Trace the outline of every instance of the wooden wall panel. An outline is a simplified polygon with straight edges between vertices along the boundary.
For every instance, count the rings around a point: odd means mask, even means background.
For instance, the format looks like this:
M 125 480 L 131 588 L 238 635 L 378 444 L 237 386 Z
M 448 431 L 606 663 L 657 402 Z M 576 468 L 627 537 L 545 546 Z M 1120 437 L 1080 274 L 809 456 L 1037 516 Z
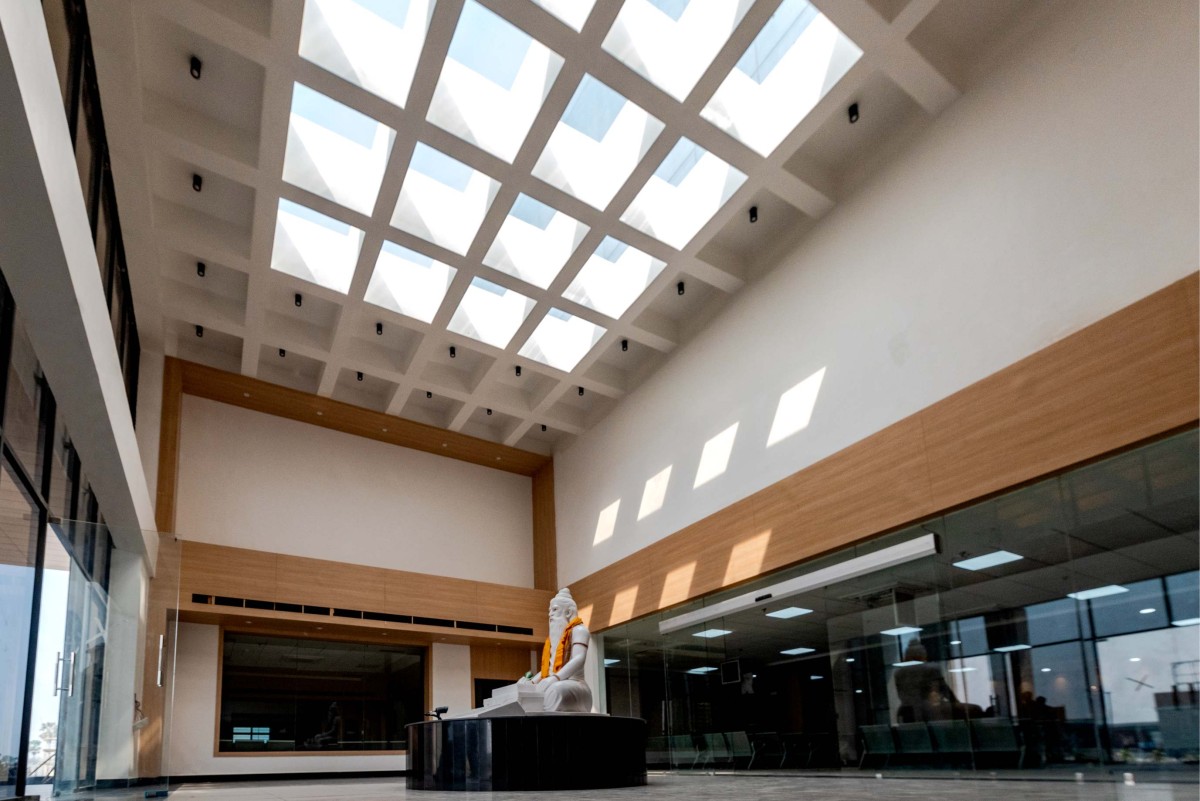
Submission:
M 386 612 L 386 569 L 301 557 L 277 555 L 276 560 L 276 582 L 275 597 L 280 600 L 292 600 L 296 603 Z
M 517 647 L 475 644 L 471 645 L 471 666 L 472 682 L 476 679 L 510 680 L 514 682 L 531 669 L 531 649 L 527 647 Z
M 574 583 L 571 589 L 595 632 L 903 526 L 951 508 L 1196 423 L 1200 415 L 1200 383 L 1197 311 L 1200 276 L 1194 274 L 859 442 Z
M 549 457 L 359 407 L 194 363 L 168 358 L 168 366 L 174 363 L 182 373 L 182 389 L 184 393 L 384 442 L 530 477 L 549 461 Z
M 553 461 L 550 461 L 532 475 L 532 496 L 533 512 L 532 519 L 534 586 L 539 589 L 557 591 L 556 529 Z
M 173 534 L 160 534 L 155 576 L 149 582 L 145 645 L 142 669 L 142 684 L 140 697 L 143 713 L 149 721 L 138 733 L 137 775 L 144 777 L 158 777 L 163 775 L 162 753 L 164 742 L 164 723 L 167 700 L 165 688 L 156 685 L 159 651 L 159 637 L 174 637 L 174 627 L 170 625 L 178 598 L 180 571 L 180 543 Z M 168 642 L 164 647 L 164 660 L 168 660 L 175 650 Z M 164 675 L 171 676 L 174 666 L 168 661 L 164 661 Z
M 271 553 L 246 549 L 238 549 L 186 540 L 182 544 L 181 597 L 188 599 L 192 593 L 210 594 L 269 601 L 277 600 L 277 556 Z
M 183 378 L 182 363 L 172 358 L 166 358 L 164 368 L 162 405 L 155 510 L 157 527 L 160 532 L 174 532 L 175 512 L 182 407 L 182 384 Z

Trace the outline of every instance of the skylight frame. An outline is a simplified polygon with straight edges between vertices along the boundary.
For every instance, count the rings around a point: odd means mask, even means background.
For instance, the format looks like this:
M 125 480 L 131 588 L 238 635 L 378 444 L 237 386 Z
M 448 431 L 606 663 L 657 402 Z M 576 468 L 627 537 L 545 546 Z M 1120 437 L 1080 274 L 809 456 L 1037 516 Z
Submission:
M 447 327 L 451 331 L 502 350 L 506 348 L 534 307 L 534 300 L 516 291 L 477 276 L 473 279 L 464 294 Z
M 590 230 L 589 226 L 523 193 L 517 198 L 483 259 L 484 264 L 542 289 L 547 289 Z M 544 226 L 522 219 L 518 210 L 523 204 L 549 213 L 549 219 Z
M 384 173 L 397 134 L 393 129 L 363 113 L 296 81 L 293 90 L 282 176 L 286 182 L 364 215 L 371 215 L 377 200 Z M 369 145 L 354 138 L 370 138 Z
M 435 5 L 435 0 L 407 0 L 404 25 L 397 25 L 358 3 L 345 0 L 306 0 L 298 52 L 300 57 L 401 108 L 406 104 Z
M 503 17 L 472 0 L 466 1 L 440 73 L 426 117 L 427 121 L 509 163 L 513 162 L 564 62 L 562 57 Z M 496 75 L 485 75 L 456 56 L 456 49 L 460 55 L 487 58 L 487 53 L 503 53 L 511 44 L 500 44 L 493 48 L 480 47 L 475 38 L 523 41 L 525 50 L 515 75 L 501 78 L 505 83 L 511 77 L 511 86 L 504 86 L 496 80 Z
M 385 240 L 379 254 L 364 298 L 365 302 L 429 324 L 433 321 L 457 272 L 456 268 L 405 246 Z
M 461 255 L 466 255 L 500 187 L 499 182 L 471 166 L 457 160 L 422 142 L 417 142 L 390 221 L 394 227 Z M 466 177 L 461 189 L 446 182 L 453 179 L 433 177 L 415 164 L 427 162 L 443 165 L 430 170 L 461 170 Z
M 621 221 L 678 250 L 682 250 L 746 182 L 748 175 L 685 137 L 682 136 L 620 217 Z
M 606 328 L 584 318 L 567 313 L 552 307 L 519 350 L 519 355 L 528 358 L 569 374 L 595 346 L 608 330 Z
M 358 259 L 364 235 L 362 230 L 282 197 L 278 203 L 270 269 L 293 276 L 343 294 L 348 293 Z
M 608 235 L 589 257 L 563 293 L 563 297 L 614 319 L 620 319 L 666 268 L 666 262 Z M 606 257 L 619 250 L 615 260 Z
M 700 116 L 766 158 L 862 57 L 862 50 L 827 18 L 805 0 L 784 0 L 700 112 Z M 785 14 L 795 15 L 792 26 L 800 26 L 809 12 L 816 12 L 796 39 L 759 80 L 745 72 L 748 59 L 760 67 L 763 60 L 772 60 L 774 53 L 763 54 L 766 58 L 754 59 L 763 51 L 769 51 L 777 30 L 772 27 Z

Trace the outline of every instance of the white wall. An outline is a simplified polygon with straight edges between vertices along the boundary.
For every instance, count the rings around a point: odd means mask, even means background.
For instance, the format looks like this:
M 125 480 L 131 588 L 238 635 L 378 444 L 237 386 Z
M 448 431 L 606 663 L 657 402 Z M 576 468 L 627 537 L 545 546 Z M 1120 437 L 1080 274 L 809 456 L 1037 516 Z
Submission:
M 444 643 L 433 643 L 431 647 L 432 673 L 432 698 L 434 707 L 447 706 L 451 715 L 460 714 L 473 708 L 473 688 L 470 663 L 470 646 Z
M 526 587 L 533 586 L 531 479 L 186 395 L 183 404 L 176 532 L 181 538 L 273 552 Z
M 181 622 L 178 637 L 173 705 L 168 742 L 169 761 L 164 767 L 171 777 L 274 773 L 380 771 L 405 770 L 408 757 L 395 755 L 361 756 L 341 755 L 263 756 L 213 756 L 216 726 L 219 626 Z
M 136 760 L 134 722 L 134 698 L 142 698 L 140 669 L 144 652 L 145 606 L 147 583 L 147 567 L 141 554 L 115 549 L 111 556 L 108 592 L 107 632 L 99 729 L 96 777 L 101 780 L 121 780 L 135 776 Z
M 781 265 L 735 297 L 724 312 L 602 422 L 555 457 L 559 584 L 568 584 L 885 427 L 1198 269 L 1197 247 L 1197 8 L 1194 0 L 1163 0 L 1150 4 L 1090 0 L 1049 4 L 1006 43 L 1009 55 L 852 197 L 835 208 Z M 823 369 L 823 378 L 808 427 L 767 447 L 781 393 Z M 738 428 L 727 470 L 698 489 L 692 488 L 706 441 L 737 423 Z M 637 520 L 646 482 L 671 466 L 662 508 Z M 598 520 L 619 501 L 611 536 L 596 544 Z

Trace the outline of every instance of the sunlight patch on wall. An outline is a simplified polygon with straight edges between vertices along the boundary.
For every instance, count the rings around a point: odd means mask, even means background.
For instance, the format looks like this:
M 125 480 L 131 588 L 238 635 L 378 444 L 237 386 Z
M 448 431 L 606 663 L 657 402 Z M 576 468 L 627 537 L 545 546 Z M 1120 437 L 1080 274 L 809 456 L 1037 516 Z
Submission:
M 618 499 L 601 511 L 598 518 L 594 536 L 593 547 L 613 537 L 614 532 L 621 500 Z
M 632 618 L 640 584 L 620 590 L 614 597 L 612 612 L 610 617 L 609 626 L 624 622 Z
M 693 485 L 694 489 L 723 474 L 727 468 L 740 423 L 735 423 L 709 440 L 704 446 Z
M 767 448 L 806 428 L 809 424 L 826 371 L 823 367 L 781 395 L 767 443 Z
M 673 466 L 670 465 L 649 479 L 645 484 L 637 519 L 641 520 L 659 510 L 663 505 Z
M 766 551 L 772 535 L 772 528 L 761 533 L 734 546 L 731 551 L 729 561 L 722 585 L 728 585 L 758 575 L 761 571 Z
M 665 608 L 686 600 L 689 596 L 697 563 L 694 561 L 688 564 L 671 570 L 665 578 L 658 608 Z

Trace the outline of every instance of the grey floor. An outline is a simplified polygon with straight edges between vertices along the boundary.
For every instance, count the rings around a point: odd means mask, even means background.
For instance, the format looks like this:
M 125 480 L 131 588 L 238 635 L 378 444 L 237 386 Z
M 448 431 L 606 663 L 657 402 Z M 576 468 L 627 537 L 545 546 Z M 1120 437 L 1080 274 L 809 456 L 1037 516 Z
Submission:
M 465 793 L 406 791 L 403 779 L 363 779 L 205 784 L 186 784 L 172 790 L 169 798 L 175 801 L 331 801 L 335 799 L 354 799 L 358 801 L 451 801 L 466 801 L 473 798 L 507 801 L 511 799 L 568 798 L 572 801 L 595 801 L 601 799 L 640 801 L 737 801 L 741 799 L 820 799 L 824 801 L 859 801 L 883 799 L 938 799 L 975 801 L 1058 801 L 1066 799 L 1085 801 L 1197 801 L 1196 783 L 1141 783 L 1130 787 L 1118 782 L 1069 782 L 980 779 L 861 778 L 804 776 L 705 775 L 651 774 L 649 786 L 616 790 L 557 793 Z

